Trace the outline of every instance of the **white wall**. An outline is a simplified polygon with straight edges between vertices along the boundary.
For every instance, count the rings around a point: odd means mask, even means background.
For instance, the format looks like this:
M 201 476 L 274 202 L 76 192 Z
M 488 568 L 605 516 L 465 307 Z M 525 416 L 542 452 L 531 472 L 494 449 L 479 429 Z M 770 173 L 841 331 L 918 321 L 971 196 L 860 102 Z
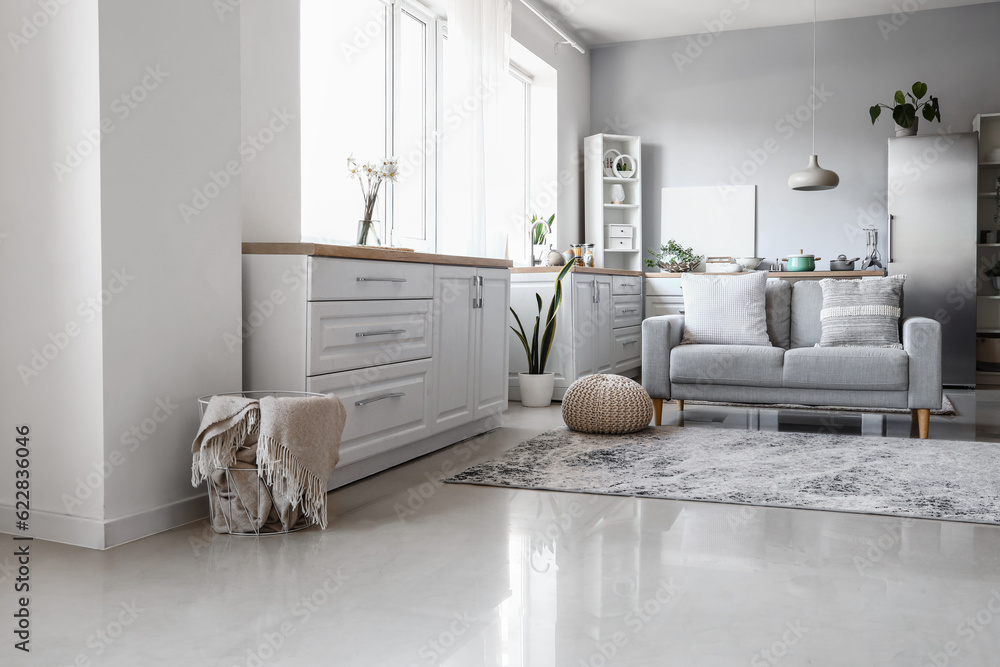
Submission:
M 3 309 L 0 330 L 0 424 L 4 454 L 0 460 L 0 520 L 5 531 L 13 525 L 13 448 L 16 424 L 30 424 L 32 534 L 53 539 L 60 528 L 52 521 L 68 514 L 60 497 L 72 491 L 102 457 L 102 321 L 85 302 L 99 296 L 102 286 L 100 211 L 100 152 L 84 136 L 99 127 L 97 3 L 77 2 L 65 6 L 41 28 L 30 27 L 26 44 L 20 42 L 16 53 L 5 35 L 0 53 L 0 77 L 4 90 L 4 122 L 0 124 L 0 211 L 0 303 Z M 6 0 L 0 4 L 0 26 L 19 34 L 40 8 L 34 0 Z M 103 494 L 99 488 L 75 506 L 76 515 L 93 521 L 103 518 Z M 68 147 L 80 145 L 89 155 L 59 181 L 52 163 L 66 163 Z M 36 362 L 42 371 L 23 382 L 17 367 L 30 367 L 35 350 L 53 358 Z M 51 346 L 50 334 L 66 346 L 62 350 Z M 65 336 L 67 325 L 76 336 Z
M 558 129 L 558 174 L 559 178 L 556 227 L 560 249 L 567 249 L 571 243 L 579 243 L 584 241 L 582 139 L 589 133 L 592 126 L 590 104 L 590 50 L 584 55 L 565 44 L 554 50 L 554 43 L 563 40 L 519 1 L 515 0 L 512 6 L 512 38 L 543 59 L 557 71 L 558 90 L 557 97 Z M 613 132 L 619 130 L 609 127 L 601 131 Z
M 279 128 L 272 141 L 258 150 L 253 146 L 244 147 L 243 198 L 243 240 L 247 242 L 299 242 L 301 237 L 302 207 L 302 126 L 300 96 L 300 0 L 242 0 L 237 12 L 241 17 L 242 123 L 243 139 L 256 135 L 264 128 Z M 293 117 L 288 120 L 275 122 L 276 111 Z
M 241 315 L 241 178 L 225 172 L 227 163 L 240 160 L 240 82 L 240 12 L 218 14 L 213 4 L 198 0 L 100 0 L 100 113 L 117 121 L 118 129 L 108 136 L 102 155 L 101 176 L 103 276 L 109 281 L 116 271 L 128 273 L 129 283 L 104 312 L 104 458 L 114 469 L 106 481 L 105 515 L 109 544 L 155 532 L 206 515 L 205 489 L 190 487 L 191 445 L 199 421 L 196 400 L 200 395 L 241 389 L 242 363 L 240 346 L 226 343 L 225 334 L 237 334 Z M 122 95 L 144 98 L 122 119 Z M 182 203 L 200 212 L 195 215 L 181 213 Z

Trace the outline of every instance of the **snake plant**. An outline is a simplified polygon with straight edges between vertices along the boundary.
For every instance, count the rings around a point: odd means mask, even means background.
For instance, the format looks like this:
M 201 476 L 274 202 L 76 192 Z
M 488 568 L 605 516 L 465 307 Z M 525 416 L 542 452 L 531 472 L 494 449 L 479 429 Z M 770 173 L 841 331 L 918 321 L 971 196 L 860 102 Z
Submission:
M 521 342 L 526 353 L 529 367 L 528 374 L 536 375 L 544 373 L 549 354 L 556 330 L 556 315 L 562 301 L 563 295 L 561 280 L 570 270 L 575 265 L 572 261 L 562 267 L 555 281 L 555 293 L 549 304 L 545 324 L 539 340 L 539 335 L 543 306 L 543 298 L 536 292 L 536 298 L 538 309 L 531 339 L 529 345 L 529 338 L 517 313 L 513 308 L 510 309 L 519 327 L 510 327 Z

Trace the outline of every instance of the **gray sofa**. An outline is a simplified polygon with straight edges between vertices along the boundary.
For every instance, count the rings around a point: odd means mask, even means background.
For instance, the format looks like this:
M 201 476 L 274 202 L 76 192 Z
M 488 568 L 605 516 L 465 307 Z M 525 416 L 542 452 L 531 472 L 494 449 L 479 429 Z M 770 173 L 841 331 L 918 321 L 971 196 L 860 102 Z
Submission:
M 642 384 L 654 401 L 655 423 L 660 426 L 663 400 L 676 400 L 681 411 L 685 400 L 766 404 L 783 403 L 871 408 L 898 408 L 911 410 L 922 439 L 928 436 L 930 409 L 941 409 L 941 324 L 928 318 L 909 318 L 902 323 L 902 349 L 815 347 L 821 336 L 820 313 L 824 297 L 818 281 L 804 280 L 792 283 L 778 279 L 769 279 L 766 288 L 767 329 L 773 347 L 736 345 L 680 345 L 684 324 L 683 314 L 649 318 L 642 324 Z

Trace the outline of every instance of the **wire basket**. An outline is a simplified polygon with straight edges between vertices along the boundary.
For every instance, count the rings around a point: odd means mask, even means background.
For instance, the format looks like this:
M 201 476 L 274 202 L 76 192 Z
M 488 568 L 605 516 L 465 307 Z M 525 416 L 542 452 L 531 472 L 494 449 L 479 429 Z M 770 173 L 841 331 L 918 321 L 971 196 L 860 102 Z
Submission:
M 215 470 L 208 476 L 208 492 L 212 525 L 217 532 L 221 532 L 216 518 L 221 516 L 228 534 L 246 536 L 275 535 L 291 533 L 308 528 L 313 524 L 306 516 L 299 514 L 294 521 L 287 521 L 280 512 L 276 512 L 278 527 L 268 527 L 266 519 L 260 520 L 261 508 L 264 504 L 272 508 L 278 507 L 274 499 L 273 489 L 260 478 L 259 466 L 242 468 L 226 466 Z M 259 400 L 264 397 L 323 397 L 323 394 L 289 391 L 246 391 L 207 395 L 198 398 L 200 418 L 203 418 L 212 396 L 239 396 Z M 216 474 L 221 469 L 226 486 L 222 489 L 215 481 Z M 244 516 L 252 530 L 241 530 L 238 525 Z

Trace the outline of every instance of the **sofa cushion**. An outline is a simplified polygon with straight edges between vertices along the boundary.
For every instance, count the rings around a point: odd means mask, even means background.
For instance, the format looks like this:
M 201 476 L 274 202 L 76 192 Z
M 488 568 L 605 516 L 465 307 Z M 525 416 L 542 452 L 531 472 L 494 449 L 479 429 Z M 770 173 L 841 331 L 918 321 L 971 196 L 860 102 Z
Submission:
M 768 336 L 765 312 L 765 290 L 767 274 L 762 271 L 743 275 L 698 274 L 684 273 L 682 277 L 682 287 L 684 294 L 685 320 L 682 344 L 741 345 L 753 345 L 772 346 Z
M 811 280 L 799 280 L 792 285 L 790 333 L 790 348 L 812 347 L 820 342 L 822 334 L 820 315 L 823 304 L 823 292 L 817 281 Z
M 821 314 L 822 335 L 819 345 L 823 347 L 870 347 L 902 349 L 899 332 L 900 302 L 905 274 L 879 278 L 864 278 L 860 280 L 842 280 L 826 279 L 819 281 L 823 294 L 823 307 Z
M 908 354 L 903 350 L 884 348 L 804 347 L 789 350 L 785 353 L 783 372 L 783 386 L 789 388 L 877 391 L 900 391 L 908 389 Z
M 785 352 L 782 348 L 752 345 L 682 345 L 672 349 L 670 357 L 670 380 L 674 383 L 695 383 L 720 385 L 781 387 L 783 379 L 782 366 Z
M 791 288 L 791 283 L 781 279 L 767 279 L 765 291 L 765 304 L 767 331 L 770 340 L 773 346 L 788 349 L 790 345 Z

